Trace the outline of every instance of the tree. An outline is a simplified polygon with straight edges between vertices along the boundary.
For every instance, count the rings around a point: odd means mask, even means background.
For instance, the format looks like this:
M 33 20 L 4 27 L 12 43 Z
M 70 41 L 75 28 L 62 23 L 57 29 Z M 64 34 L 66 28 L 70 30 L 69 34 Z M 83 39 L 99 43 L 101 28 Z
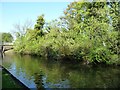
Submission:
M 106 2 L 96 2 L 93 1 L 89 2 L 73 2 L 69 5 L 68 6 L 64 13 L 66 14 L 58 20 L 55 20 L 49 23 L 45 23 L 43 15 L 39 16 L 36 23 L 34 27 L 34 29 L 29 29 L 23 37 L 17 41 L 16 42 L 16 46 L 15 50 L 22 53 L 26 53 L 36 55 L 44 55 L 48 57 L 49 58 L 51 57 L 55 59 L 67 59 L 78 60 L 83 61 L 87 63 L 91 62 L 92 63 L 100 63 L 115 64 L 119 63 L 120 65 L 120 61 L 118 58 L 118 54 L 120 53 L 119 48 L 118 36 L 119 30 L 119 17 L 118 2 L 112 3 L 111 1 L 110 3 Z M 47 34 L 44 34 L 46 30 Z
M 45 22 L 44 29 L 43 28 L 44 32 L 50 33 L 51 30 L 54 30 L 58 32 L 61 32 L 65 30 L 65 27 L 61 20 L 57 19 L 59 20 L 55 19 L 55 20 L 50 21 L 52 22 L 46 23 Z
M 34 29 L 39 30 L 41 30 L 42 29 L 44 24 L 45 24 L 44 15 L 41 15 L 40 17 L 39 15 L 36 23 L 34 27 Z
M 28 20 L 26 20 L 23 24 L 17 23 L 14 25 L 14 28 L 13 33 L 14 33 L 16 37 L 21 37 L 25 35 L 28 29 L 30 29 L 33 25 L 32 21 Z
M 76 36 L 78 37 L 78 35 L 85 37 L 89 37 L 90 40 L 94 42 L 91 43 L 94 45 L 93 49 L 90 50 L 90 54 L 88 54 L 89 59 L 92 57 L 91 61 L 92 60 L 96 60 L 99 62 L 105 61 L 105 62 L 109 63 L 109 60 L 118 61 L 118 58 L 114 58 L 120 53 L 119 48 L 119 39 L 118 35 L 120 27 L 119 23 L 120 19 L 119 12 L 119 4 L 120 2 L 106 2 L 106 0 L 103 2 L 72 2 L 67 8 L 64 12 L 65 16 L 63 19 L 66 23 L 68 27 L 68 29 L 74 32 L 74 33 L 77 32 Z M 85 56 L 87 56 L 86 50 L 82 53 L 86 53 Z M 84 43 L 85 45 L 85 41 L 81 43 Z M 80 46 L 80 47 L 84 48 L 81 46 Z M 104 54 L 104 55 L 102 54 L 103 52 Z M 91 53 L 91 57 L 90 55 Z
M 42 29 L 45 23 L 44 16 L 45 15 L 41 15 L 40 17 L 39 15 L 36 23 L 34 27 L 35 30 L 39 30 L 40 34 L 40 36 L 43 36 L 44 34 Z
M 45 23 L 44 16 L 45 15 L 41 15 L 40 17 L 39 15 L 36 23 L 34 27 L 35 30 L 39 30 L 40 32 L 40 36 L 44 35 L 43 31 L 42 30 L 43 27 Z
M 2 33 L 2 42 L 12 42 L 13 40 L 13 36 L 9 33 Z

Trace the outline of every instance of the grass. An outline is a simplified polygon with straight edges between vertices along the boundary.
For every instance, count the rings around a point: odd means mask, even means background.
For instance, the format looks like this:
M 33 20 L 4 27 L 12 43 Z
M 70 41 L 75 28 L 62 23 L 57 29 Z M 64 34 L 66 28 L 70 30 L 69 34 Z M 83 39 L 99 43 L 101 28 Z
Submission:
M 13 77 L 12 75 L 7 72 L 7 71 L 3 69 L 2 72 L 2 89 L 15 89 L 24 90 L 28 89 L 24 86 L 18 81 L 14 78 Z

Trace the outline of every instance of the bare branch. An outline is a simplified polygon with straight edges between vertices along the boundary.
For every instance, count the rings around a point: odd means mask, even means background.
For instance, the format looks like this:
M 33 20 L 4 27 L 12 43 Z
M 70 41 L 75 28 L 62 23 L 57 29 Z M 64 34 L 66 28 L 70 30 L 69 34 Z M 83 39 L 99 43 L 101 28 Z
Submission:
M 18 35 L 18 33 L 20 37 L 25 35 L 28 29 L 31 28 L 32 28 L 33 24 L 34 23 L 30 20 L 26 20 L 22 26 L 20 23 L 18 23 L 13 25 L 14 29 L 13 31 L 12 29 L 13 34 L 17 35 L 16 34 Z

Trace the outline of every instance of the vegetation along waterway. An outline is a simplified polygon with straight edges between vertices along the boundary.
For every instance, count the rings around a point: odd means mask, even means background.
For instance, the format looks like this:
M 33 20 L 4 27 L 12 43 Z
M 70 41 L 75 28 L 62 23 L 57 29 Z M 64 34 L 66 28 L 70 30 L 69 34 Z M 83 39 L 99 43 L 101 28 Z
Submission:
M 106 0 L 102 0 L 105 2 L 96 2 L 89 0 L 87 0 L 92 2 L 86 2 L 83 0 L 83 2 L 75 1 L 70 3 L 67 7 L 63 12 L 64 14 L 57 19 L 53 20 L 49 22 L 45 19 L 45 15 L 42 14 L 37 17 L 33 27 L 30 27 L 28 22 L 23 25 L 17 24 L 15 27 L 15 33 L 16 39 L 14 40 L 12 50 L 13 48 L 14 52 L 10 52 L 5 50 L 5 54 L 2 55 L 1 61 L 3 62 L 3 66 L 18 79 L 23 83 L 30 88 L 42 89 L 45 88 L 120 88 L 120 57 L 119 59 L 120 51 L 120 36 L 119 38 L 120 22 L 119 24 L 120 19 L 119 8 L 120 2 L 107 2 Z M 8 33 L 2 33 L 2 42 L 8 42 L 13 41 L 11 35 Z

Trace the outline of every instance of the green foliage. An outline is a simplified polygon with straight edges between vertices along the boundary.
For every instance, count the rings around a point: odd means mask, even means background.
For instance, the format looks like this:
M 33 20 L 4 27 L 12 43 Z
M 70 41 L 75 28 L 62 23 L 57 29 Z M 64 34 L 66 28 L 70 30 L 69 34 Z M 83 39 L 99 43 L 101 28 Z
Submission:
M 45 24 L 44 17 L 44 15 L 41 15 L 40 17 L 39 15 L 36 23 L 34 29 L 39 30 L 41 30 L 42 29 L 44 24 Z
M 118 21 L 119 17 L 118 10 L 118 2 L 113 3 L 111 2 L 72 2 L 64 12 L 66 14 L 61 18 L 60 22 L 59 20 L 55 20 L 49 23 L 45 23 L 43 16 L 39 16 L 37 22 L 34 27 L 34 29 L 29 29 L 23 37 L 17 39 L 15 43 L 16 47 L 15 48 L 16 51 L 24 54 L 28 54 L 44 56 L 50 59 L 61 59 L 65 58 L 80 61 L 87 61 L 89 63 L 97 63 L 116 64 L 120 64 L 120 60 L 118 58 L 118 54 L 120 53 L 119 48 L 119 39 L 118 35 L 119 29 L 119 25 Z M 44 23 L 47 26 L 43 27 Z
M 13 40 L 13 36 L 9 33 L 2 33 L 2 42 L 12 42 Z
M 40 17 L 39 15 L 36 23 L 34 27 L 35 30 L 40 30 L 40 34 L 42 37 L 43 33 L 42 29 L 44 24 L 45 24 L 44 15 L 41 15 Z

